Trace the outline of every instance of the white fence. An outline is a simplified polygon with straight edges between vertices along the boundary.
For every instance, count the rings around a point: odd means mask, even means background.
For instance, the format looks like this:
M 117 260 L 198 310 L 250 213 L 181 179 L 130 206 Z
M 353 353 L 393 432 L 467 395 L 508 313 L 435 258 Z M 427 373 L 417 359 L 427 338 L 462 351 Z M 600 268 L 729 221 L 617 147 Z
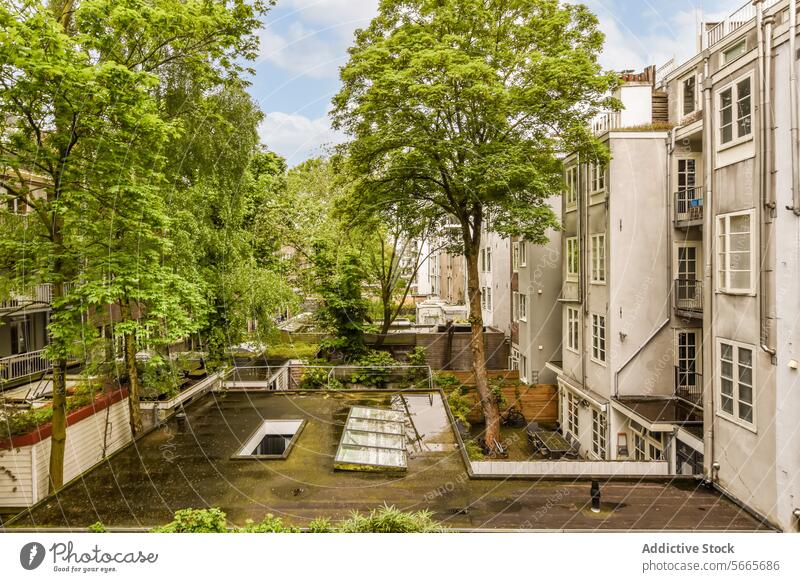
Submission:
M 48 284 L 39 284 L 32 288 L 29 292 L 19 293 L 13 293 L 9 299 L 0 301 L 0 310 L 9 310 L 22 308 L 34 304 L 39 304 L 43 306 L 51 304 L 52 298 L 52 285 Z
M 585 478 L 628 477 L 632 478 L 669 476 L 669 467 L 667 461 L 587 461 L 560 460 L 556 461 L 526 461 L 522 462 L 506 461 L 474 461 L 470 463 L 474 476 L 499 477 L 544 477 Z
M 51 365 L 49 360 L 44 355 L 44 350 L 38 350 L 36 351 L 0 358 L 0 381 L 9 382 L 24 377 L 44 372 L 49 369 Z
M 703 49 L 708 48 L 715 44 L 728 35 L 734 32 L 754 19 L 756 15 L 756 8 L 749 0 L 747 3 L 735 11 L 713 27 L 705 31 L 703 40 L 704 44 Z M 764 0 L 763 5 L 763 10 L 766 10 L 782 0 Z

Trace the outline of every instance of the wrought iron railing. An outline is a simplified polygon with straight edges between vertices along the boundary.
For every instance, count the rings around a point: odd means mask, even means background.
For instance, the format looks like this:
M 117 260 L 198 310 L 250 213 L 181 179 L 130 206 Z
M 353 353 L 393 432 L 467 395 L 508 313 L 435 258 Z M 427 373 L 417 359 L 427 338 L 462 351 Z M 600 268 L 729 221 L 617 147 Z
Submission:
M 684 222 L 702 220 L 703 216 L 703 191 L 701 186 L 699 186 L 680 190 L 675 193 L 675 222 Z
M 675 366 L 675 395 L 689 401 L 698 403 L 702 402 L 703 384 L 702 379 L 702 375 L 696 371 L 693 365 L 687 366 Z
M 675 280 L 675 308 L 682 311 L 702 312 L 703 308 L 703 286 L 701 280 L 679 278 Z

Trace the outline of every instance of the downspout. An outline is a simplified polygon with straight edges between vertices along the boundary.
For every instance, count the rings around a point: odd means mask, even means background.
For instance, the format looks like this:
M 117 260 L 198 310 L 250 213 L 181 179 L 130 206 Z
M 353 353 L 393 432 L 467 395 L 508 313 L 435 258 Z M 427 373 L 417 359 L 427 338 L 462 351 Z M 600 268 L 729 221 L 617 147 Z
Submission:
M 703 340 L 703 371 L 705 380 L 713 378 L 713 365 L 716 348 L 714 338 L 713 301 L 714 297 L 713 258 L 715 251 L 713 231 L 713 191 L 712 187 L 713 173 L 712 164 L 713 160 L 714 128 L 712 109 L 712 85 L 710 74 L 709 56 L 707 51 L 704 57 L 703 90 L 704 96 L 703 114 L 704 140 L 703 146 L 705 190 L 703 204 L 704 212 L 703 247 L 705 251 L 703 279 L 703 297 L 704 307 L 703 328 L 708 331 Z M 715 417 L 715 400 L 713 396 L 713 389 L 704 382 L 703 393 L 704 407 L 704 458 L 707 462 L 707 473 L 710 477 L 710 482 L 714 480 L 714 467 L 715 462 L 713 425 Z M 707 353 L 710 342 L 711 356 Z M 707 416 L 705 411 L 710 411 Z
M 587 337 L 586 329 L 587 323 L 588 298 L 585 294 L 586 287 L 585 282 L 586 275 L 584 261 L 585 246 L 583 241 L 584 219 L 583 213 L 585 207 L 588 215 L 588 182 L 584 190 L 584 175 L 580 155 L 578 155 L 576 168 L 578 173 L 578 233 L 579 267 L 578 290 L 583 314 L 581 318 L 581 388 L 586 389 L 586 357 L 587 345 L 586 341 Z
M 764 29 L 763 8 L 763 0 L 753 0 L 756 11 L 756 27 L 758 51 L 758 113 L 759 129 L 757 133 L 758 143 L 757 168 L 757 186 L 759 190 L 760 203 L 758 207 L 759 228 L 759 296 L 761 349 L 774 358 L 776 351 L 772 343 L 773 338 L 772 327 L 774 320 L 773 280 L 774 276 L 774 256 L 772 251 L 774 236 L 774 232 L 768 193 L 771 188 L 770 155 L 770 127 L 768 120 L 770 105 L 770 79 L 771 71 L 766 67 L 765 58 L 772 50 L 766 46 Z
M 666 232 L 670 233 L 667 244 L 667 267 L 666 271 L 667 285 L 668 313 L 671 313 L 675 304 L 673 279 L 676 275 L 673 273 L 674 249 L 674 238 L 675 227 L 672 219 L 675 215 L 672 173 L 676 140 L 676 128 L 672 128 L 669 134 L 669 142 L 666 159 L 667 184 L 666 191 L 666 203 L 665 207 L 666 215 Z
M 789 10 L 789 41 L 790 79 L 790 108 L 792 156 L 791 157 L 793 204 L 791 208 L 796 216 L 800 216 L 800 168 L 798 168 L 798 159 L 800 159 L 800 144 L 798 140 L 798 102 L 796 38 L 797 32 L 797 0 L 791 0 Z

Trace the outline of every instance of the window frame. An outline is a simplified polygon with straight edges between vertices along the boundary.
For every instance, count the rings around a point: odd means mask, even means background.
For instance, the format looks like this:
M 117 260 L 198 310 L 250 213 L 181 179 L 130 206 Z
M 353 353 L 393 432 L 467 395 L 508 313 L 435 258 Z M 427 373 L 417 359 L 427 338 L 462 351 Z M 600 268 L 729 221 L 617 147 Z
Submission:
M 517 273 L 519 270 L 519 242 L 512 242 L 512 272 Z
M 578 354 L 580 353 L 580 309 L 573 307 L 567 307 L 567 342 L 566 346 L 568 350 Z
M 566 184 L 565 197 L 565 207 L 567 211 L 569 211 L 577 209 L 578 203 L 578 191 L 579 187 L 578 172 L 578 168 L 577 164 L 573 164 L 565 169 L 565 180 Z
M 679 102 L 682 114 L 681 117 L 685 117 L 698 111 L 698 76 L 696 71 L 680 79 L 680 98 Z M 692 109 L 689 111 L 686 110 L 686 85 L 690 80 L 693 81 L 693 90 Z
M 566 279 L 569 281 L 580 281 L 580 246 L 577 236 L 565 237 L 565 267 Z M 575 271 L 572 270 L 573 257 L 570 248 L 570 243 L 574 243 L 574 255 Z
M 598 409 L 592 407 L 592 453 L 601 460 L 605 460 L 607 453 L 607 415 Z
M 518 308 L 517 313 L 519 321 L 526 322 L 528 321 L 527 316 L 527 293 L 518 292 Z
M 746 54 L 749 50 L 748 47 L 747 38 L 743 37 L 736 41 L 729 44 L 723 49 L 720 52 L 720 67 L 723 67 L 735 61 Z M 741 46 L 742 47 L 741 51 L 730 59 L 727 54 Z
M 591 236 L 590 248 L 591 260 L 591 284 L 606 285 L 606 233 L 596 233 Z M 602 239 L 602 245 L 595 244 Z M 602 278 L 596 277 L 596 274 L 601 274 Z M 598 249 L 602 251 L 598 257 Z M 602 273 L 600 273 L 600 266 L 602 266 Z
M 607 360 L 608 337 L 606 317 L 604 314 L 592 313 L 592 339 L 591 360 L 596 363 L 605 367 Z M 602 329 L 602 337 L 598 332 Z M 599 325 L 600 320 L 602 320 L 602 326 Z
M 566 431 L 576 439 L 579 439 L 579 432 L 580 428 L 579 417 L 578 398 L 573 393 L 568 391 L 567 398 Z
M 716 109 L 718 116 L 715 122 L 718 128 L 716 139 L 717 150 L 723 150 L 754 139 L 754 121 L 753 102 L 754 74 L 750 72 L 739 77 L 717 90 L 715 94 L 716 104 Z M 745 80 L 749 81 L 750 88 L 749 99 L 749 113 L 746 117 L 750 118 L 749 132 L 745 134 L 739 134 L 739 123 L 744 117 L 739 117 L 739 85 Z M 731 139 L 723 142 L 722 133 L 727 124 L 723 126 L 722 119 L 723 112 L 722 101 L 722 94 L 731 91 Z
M 717 292 L 732 295 L 755 295 L 756 287 L 756 271 L 754 267 L 756 233 L 753 229 L 757 227 L 755 223 L 755 208 L 716 215 L 715 224 L 715 239 L 716 245 L 715 260 L 716 288 Z M 749 244 L 748 248 L 749 264 L 749 287 L 731 287 L 731 260 L 730 242 L 731 232 L 730 227 L 731 219 L 746 215 L 749 219 Z M 723 237 L 725 237 L 723 246 Z
M 589 163 L 589 188 L 591 196 L 599 195 L 606 191 L 606 172 L 607 168 L 605 165 L 596 163 Z
M 527 251 L 525 242 L 526 241 L 522 240 L 518 242 L 518 267 L 527 267 Z
M 756 395 L 757 383 L 756 346 L 742 342 L 721 337 L 718 337 L 716 343 L 715 366 L 716 375 L 715 385 L 716 415 L 757 434 L 757 400 Z M 744 402 L 745 405 L 749 405 L 751 409 L 752 421 L 748 421 L 740 416 L 739 406 L 743 403 L 740 396 L 741 380 L 741 362 L 739 355 L 739 350 L 746 350 L 750 352 L 750 381 L 751 403 Z M 722 371 L 722 347 L 724 343 L 732 348 L 731 373 L 731 378 L 724 377 Z M 731 390 L 732 412 L 724 411 L 722 404 L 723 397 L 722 388 L 723 379 L 729 379 L 731 383 Z

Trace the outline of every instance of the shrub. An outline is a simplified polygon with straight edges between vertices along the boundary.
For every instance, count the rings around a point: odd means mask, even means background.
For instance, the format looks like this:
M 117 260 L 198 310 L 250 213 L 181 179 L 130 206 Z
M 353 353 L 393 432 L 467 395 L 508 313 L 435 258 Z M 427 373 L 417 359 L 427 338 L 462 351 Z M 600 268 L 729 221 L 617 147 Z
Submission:
M 463 386 L 460 385 L 450 391 L 447 397 L 447 401 L 454 418 L 464 424 L 465 428 L 469 428 L 470 424 L 467 419 L 467 417 L 472 410 L 472 401 L 466 397 Z
M 252 520 L 246 520 L 244 527 L 234 530 L 238 533 L 299 533 L 300 529 L 284 525 L 281 519 L 273 516 L 272 514 L 267 514 L 261 522 L 257 523 Z
M 88 381 L 87 383 L 79 385 L 75 390 L 72 396 L 68 397 L 67 402 L 67 411 L 71 411 L 80 408 L 89 404 L 93 401 L 100 388 L 99 386 Z
M 39 408 L 31 408 L 26 410 L 22 410 L 10 408 L 4 408 L 0 414 L 0 439 L 5 439 L 10 437 L 29 433 L 41 425 L 50 422 L 53 412 L 51 407 L 47 406 Z
M 337 531 L 344 533 L 434 533 L 444 531 L 442 527 L 432 519 L 432 514 L 426 510 L 415 512 L 404 512 L 397 509 L 393 506 L 384 506 L 365 515 L 357 512 L 353 513 L 350 519 L 341 522 Z
M 185 509 L 177 511 L 174 516 L 173 521 L 152 531 L 158 533 L 221 533 L 227 531 L 226 518 L 226 514 L 218 508 L 211 508 L 207 509 Z
M 321 389 L 327 385 L 328 381 L 329 367 L 305 367 L 298 387 L 303 390 Z M 312 360 L 309 365 L 320 366 L 324 366 L 328 363 L 324 360 Z
M 300 342 L 294 343 L 277 343 L 273 345 L 269 345 L 266 353 L 268 358 L 273 359 L 296 359 L 309 360 L 315 358 L 319 350 L 319 344 Z
M 141 391 L 140 398 L 147 400 L 157 400 L 162 394 L 166 400 L 177 395 L 179 391 L 176 372 L 171 365 L 160 356 L 156 355 L 140 365 Z
M 497 405 L 501 410 L 507 406 L 507 400 L 503 392 L 503 388 L 505 384 L 505 380 L 501 377 L 489 378 L 489 387 Z
M 369 350 L 366 354 L 353 363 L 357 366 L 363 366 L 365 367 L 354 371 L 351 377 L 351 383 L 358 384 L 373 385 L 378 388 L 382 388 L 386 386 L 395 367 L 399 363 L 387 352 L 375 350 Z
M 100 520 L 88 526 L 88 531 L 92 533 L 106 533 L 107 530 Z
M 464 443 L 465 445 L 465 449 L 470 460 L 480 461 L 481 460 L 485 460 L 485 456 L 482 448 L 475 440 L 471 439 Z

